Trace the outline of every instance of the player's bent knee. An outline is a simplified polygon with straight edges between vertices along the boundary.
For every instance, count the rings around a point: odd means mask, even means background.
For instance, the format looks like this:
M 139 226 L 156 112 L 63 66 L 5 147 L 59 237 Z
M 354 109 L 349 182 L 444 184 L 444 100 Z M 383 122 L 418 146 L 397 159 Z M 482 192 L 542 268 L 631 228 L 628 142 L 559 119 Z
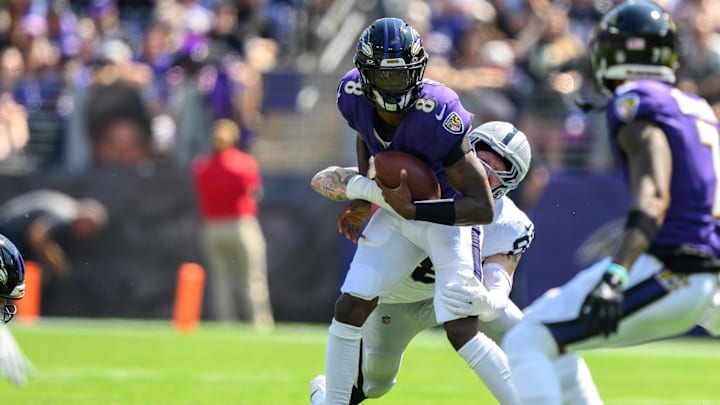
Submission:
M 703 318 L 699 324 L 713 337 L 720 337 L 720 308 L 716 307 L 712 307 L 704 314 Z
M 388 362 L 376 361 L 374 367 L 371 367 L 363 372 L 363 391 L 368 398 L 377 398 L 382 396 L 388 392 L 394 387 L 400 364 L 399 362 Z M 402 357 L 402 353 L 392 357 L 399 359 Z
M 395 384 L 393 380 L 392 382 L 384 384 L 375 384 L 365 389 L 365 396 L 368 398 L 378 398 L 386 394 L 392 389 Z
M 369 301 L 344 293 L 338 299 L 335 304 L 335 318 L 337 321 L 360 327 L 365 321 L 377 304 L 377 298 Z
M 462 347 L 477 334 L 478 330 L 477 317 L 470 317 L 468 318 L 463 318 L 445 322 L 443 326 L 445 330 L 448 339 L 457 352 Z

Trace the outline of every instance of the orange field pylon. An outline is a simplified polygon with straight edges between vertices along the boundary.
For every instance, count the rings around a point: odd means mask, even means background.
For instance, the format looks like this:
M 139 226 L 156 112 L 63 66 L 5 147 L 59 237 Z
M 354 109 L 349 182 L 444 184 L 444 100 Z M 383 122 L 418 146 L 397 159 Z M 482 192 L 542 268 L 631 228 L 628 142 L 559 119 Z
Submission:
M 174 304 L 173 321 L 175 328 L 182 332 L 190 332 L 197 328 L 200 320 L 205 282 L 205 272 L 201 265 L 194 263 L 183 263 L 178 270 Z
M 25 297 L 14 302 L 17 308 L 17 312 L 16 317 L 19 322 L 29 324 L 36 323 L 40 315 L 42 280 L 42 272 L 39 264 L 33 261 L 25 261 Z

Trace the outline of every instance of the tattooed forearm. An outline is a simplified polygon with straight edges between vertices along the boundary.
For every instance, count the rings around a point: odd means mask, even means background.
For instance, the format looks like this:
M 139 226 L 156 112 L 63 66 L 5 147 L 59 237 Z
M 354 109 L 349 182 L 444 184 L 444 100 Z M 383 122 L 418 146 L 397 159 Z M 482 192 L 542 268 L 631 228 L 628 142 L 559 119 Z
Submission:
M 344 168 L 337 166 L 331 166 L 317 173 L 312 179 L 311 183 L 312 189 L 324 197 L 334 201 L 344 201 L 348 200 L 346 193 L 346 186 L 349 180 L 358 173 L 357 168 Z

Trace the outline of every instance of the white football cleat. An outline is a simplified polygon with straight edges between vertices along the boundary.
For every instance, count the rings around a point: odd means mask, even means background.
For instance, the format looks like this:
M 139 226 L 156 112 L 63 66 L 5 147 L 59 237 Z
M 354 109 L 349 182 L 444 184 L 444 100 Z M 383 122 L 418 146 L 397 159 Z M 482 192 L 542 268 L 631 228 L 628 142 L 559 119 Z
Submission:
M 325 403 L 326 377 L 323 375 L 319 375 L 311 381 L 310 388 L 310 401 L 311 405 L 321 405 Z

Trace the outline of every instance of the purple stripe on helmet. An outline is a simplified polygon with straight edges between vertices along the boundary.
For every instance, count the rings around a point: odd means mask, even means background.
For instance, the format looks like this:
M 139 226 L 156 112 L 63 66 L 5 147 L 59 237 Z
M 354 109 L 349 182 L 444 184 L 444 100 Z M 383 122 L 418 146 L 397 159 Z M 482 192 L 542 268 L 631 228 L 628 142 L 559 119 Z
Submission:
M 389 34 L 388 30 L 389 30 L 388 24 L 388 20 L 384 20 L 384 46 L 383 48 L 384 52 L 387 52 L 389 47 Z
M 397 24 L 397 20 L 394 20 L 393 23 L 394 27 L 395 39 L 395 48 L 396 52 L 400 51 L 402 48 L 399 33 L 402 27 L 398 27 Z
M 517 134 L 519 130 L 515 127 L 512 128 L 514 129 L 503 138 L 502 143 L 506 145 L 509 144 L 509 143 L 513 137 Z

